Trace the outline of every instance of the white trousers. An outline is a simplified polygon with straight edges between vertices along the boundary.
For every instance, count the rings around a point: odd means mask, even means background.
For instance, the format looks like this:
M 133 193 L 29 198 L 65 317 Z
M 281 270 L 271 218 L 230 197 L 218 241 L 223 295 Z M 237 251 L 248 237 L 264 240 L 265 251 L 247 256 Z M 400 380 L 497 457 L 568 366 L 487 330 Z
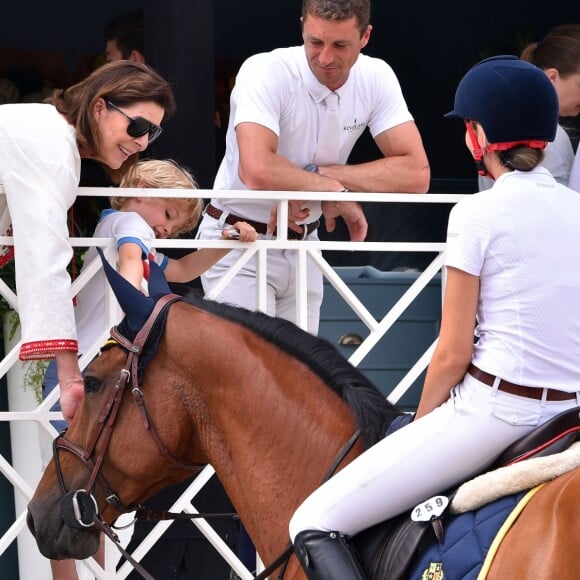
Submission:
M 296 284 L 297 252 L 292 250 L 268 250 L 267 257 L 267 314 L 297 323 L 297 291 Z M 256 255 L 244 265 L 238 273 L 216 298 L 219 302 L 231 304 L 253 310 L 257 310 L 257 288 Z M 307 304 L 308 332 L 315 335 L 318 333 L 320 310 L 323 294 L 323 275 L 313 260 L 307 259 Z M 205 294 L 211 291 L 240 256 L 243 250 L 233 250 L 200 276 Z M 220 239 L 224 220 L 227 215 L 225 211 L 219 221 L 205 214 L 198 230 L 198 239 Z M 318 240 L 314 231 L 307 239 Z
M 419 503 L 481 472 L 495 460 L 507 446 L 555 415 L 580 404 L 578 398 L 565 401 L 544 402 L 503 393 L 485 385 L 467 374 L 462 383 L 452 389 L 450 399 L 431 413 L 395 432 L 365 452 L 310 495 L 296 511 L 290 522 L 290 535 L 293 541 L 298 533 L 305 530 L 337 531 L 347 535 L 352 535 L 412 508 Z

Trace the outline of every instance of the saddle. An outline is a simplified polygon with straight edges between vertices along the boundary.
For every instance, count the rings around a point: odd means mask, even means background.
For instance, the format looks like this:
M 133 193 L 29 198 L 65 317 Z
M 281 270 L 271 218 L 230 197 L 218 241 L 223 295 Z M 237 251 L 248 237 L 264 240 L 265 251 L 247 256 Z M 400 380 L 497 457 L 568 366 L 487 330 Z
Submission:
M 412 521 L 409 513 L 404 513 L 399 516 L 381 523 L 358 534 L 352 538 L 353 545 L 357 551 L 366 576 L 372 580 L 402 580 L 417 555 L 435 537 L 442 543 L 445 514 L 427 522 Z M 533 457 L 542 457 L 562 452 L 572 445 L 576 440 L 580 440 L 580 407 L 576 407 L 557 415 L 511 445 L 503 452 L 490 469 L 491 470 Z M 444 491 L 441 495 L 451 498 L 455 493 L 456 489 Z

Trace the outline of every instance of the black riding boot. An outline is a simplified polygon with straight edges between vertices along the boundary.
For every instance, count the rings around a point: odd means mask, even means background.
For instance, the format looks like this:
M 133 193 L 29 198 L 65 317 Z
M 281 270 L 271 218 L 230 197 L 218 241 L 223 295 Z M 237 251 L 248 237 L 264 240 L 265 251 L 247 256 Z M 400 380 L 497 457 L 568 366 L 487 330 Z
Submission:
M 365 576 L 357 559 L 346 539 L 337 532 L 326 532 L 314 530 L 309 530 L 298 533 L 294 542 L 294 550 L 309 580 L 365 580 Z

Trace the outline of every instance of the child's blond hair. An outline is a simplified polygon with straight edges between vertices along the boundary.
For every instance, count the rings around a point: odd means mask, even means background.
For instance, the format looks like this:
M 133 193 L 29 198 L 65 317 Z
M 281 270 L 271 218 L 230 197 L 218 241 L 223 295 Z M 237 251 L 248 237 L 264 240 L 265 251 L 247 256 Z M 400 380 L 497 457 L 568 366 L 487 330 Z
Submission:
M 120 182 L 120 188 L 134 188 L 138 187 L 176 189 L 197 189 L 198 185 L 191 173 L 172 160 L 164 160 L 146 159 L 140 161 L 129 169 Z M 184 208 L 187 219 L 179 231 L 175 232 L 175 236 L 189 231 L 197 225 L 203 208 L 203 200 L 199 198 L 167 198 Z M 110 202 L 112 209 L 121 210 L 131 197 L 111 197 Z

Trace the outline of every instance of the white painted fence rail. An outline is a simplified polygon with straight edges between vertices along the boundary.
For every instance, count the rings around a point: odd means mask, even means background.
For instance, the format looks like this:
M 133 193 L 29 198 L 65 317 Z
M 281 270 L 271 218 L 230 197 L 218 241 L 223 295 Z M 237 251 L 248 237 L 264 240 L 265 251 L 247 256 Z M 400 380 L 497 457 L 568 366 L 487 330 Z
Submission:
M 298 325 L 306 328 L 306 259 L 309 254 L 331 284 L 369 330 L 369 334 L 349 359 L 356 367 L 362 361 L 431 280 L 442 270 L 444 243 L 384 242 L 288 241 L 285 227 L 279 227 L 280 237 L 273 240 L 261 240 L 252 244 L 242 244 L 236 241 L 206 241 L 186 239 L 157 240 L 156 247 L 161 248 L 243 247 L 245 251 L 209 297 L 214 299 L 248 259 L 257 254 L 259 262 L 257 292 L 259 308 L 266 309 L 266 256 L 270 249 L 290 249 L 299 253 L 297 277 Z M 0 537 L 0 557 L 15 540 L 18 544 L 19 580 L 41 580 L 51 578 L 48 561 L 40 555 L 25 522 L 26 506 L 42 473 L 41 444 L 49 445 L 56 432 L 49 422 L 62 416 L 49 410 L 59 397 L 56 388 L 40 405 L 25 395 L 26 402 L 10 404 L 10 410 L 0 412 L 0 421 L 9 422 L 11 429 L 12 464 L 0 454 L 0 472 L 14 488 L 16 507 L 14 522 Z M 318 250 L 336 250 L 384 252 L 436 252 L 437 256 L 382 319 L 377 320 L 324 258 Z M 362 193 L 226 191 L 167 189 L 122 189 L 122 196 L 229 198 L 271 199 L 278 202 L 278 224 L 286 223 L 288 212 L 287 201 L 292 199 L 378 202 L 391 203 L 455 203 L 463 196 L 455 194 L 396 194 Z M 81 578 L 116 579 L 126 578 L 133 568 L 127 562 L 116 572 L 115 567 L 119 554 L 108 539 L 105 570 L 90 559 L 77 564 Z M 22 363 L 18 360 L 19 340 L 5 345 L 5 357 L 0 363 L 0 377 L 8 376 L 9 392 L 22 392 Z M 194 519 L 194 523 L 243 580 L 253 577 L 206 520 Z M 168 509 L 196 513 L 195 496 L 214 473 L 209 465 L 193 482 L 182 496 Z M 396 403 L 427 366 L 434 345 L 430 346 L 387 397 Z M 120 311 L 109 288 L 103 288 L 108 296 L 109 319 L 99 340 L 80 359 L 81 369 L 87 365 L 109 334 L 110 327 L 120 320 Z M 76 247 L 102 246 L 111 264 L 115 259 L 115 249 L 110 238 L 71 238 L 71 244 Z M 132 555 L 139 562 L 171 523 L 166 521 L 158 524 Z M 72 283 L 75 294 L 90 281 L 101 265 L 96 261 Z M 116 188 L 79 188 L 79 196 L 109 196 L 119 194 Z M 1 279 L 0 292 L 12 307 L 17 311 L 17 297 Z M 0 245 L 10 245 L 13 238 L 0 235 Z M 9 579 L 0 563 L 0 578 Z M 16 379 L 10 374 L 20 370 Z M 129 530 L 123 539 L 128 542 Z

